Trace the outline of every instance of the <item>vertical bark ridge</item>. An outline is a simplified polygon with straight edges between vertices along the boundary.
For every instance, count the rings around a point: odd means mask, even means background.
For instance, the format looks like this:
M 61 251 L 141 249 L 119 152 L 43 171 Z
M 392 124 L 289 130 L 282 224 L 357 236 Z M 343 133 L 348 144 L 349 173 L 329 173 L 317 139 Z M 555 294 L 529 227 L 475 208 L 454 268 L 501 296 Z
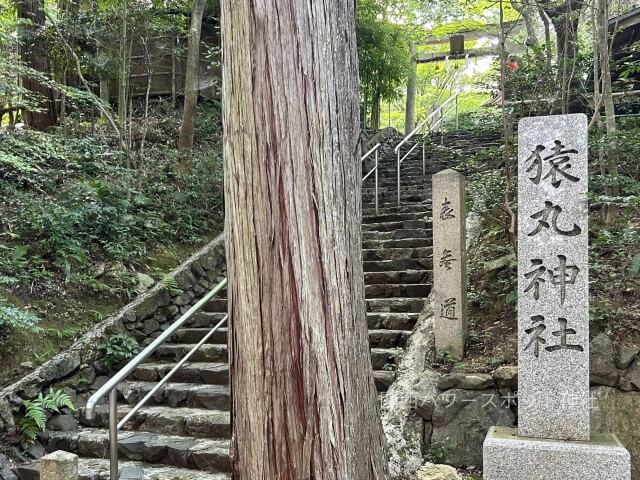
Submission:
M 236 480 L 340 479 L 359 480 L 383 478 L 385 467 L 382 436 L 368 348 L 360 242 L 360 165 L 357 158 L 359 131 L 354 9 L 352 0 L 223 0 L 223 28 L 225 159 L 226 233 L 229 283 L 230 347 L 233 428 L 232 461 Z

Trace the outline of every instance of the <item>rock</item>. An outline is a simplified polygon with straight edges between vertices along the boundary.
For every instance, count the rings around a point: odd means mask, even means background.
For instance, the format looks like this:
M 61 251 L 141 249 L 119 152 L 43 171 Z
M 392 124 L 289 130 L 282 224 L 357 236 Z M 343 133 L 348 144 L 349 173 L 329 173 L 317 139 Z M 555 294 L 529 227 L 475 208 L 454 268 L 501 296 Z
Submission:
M 37 460 L 38 459 L 42 458 L 45 454 L 45 450 L 43 446 L 38 442 L 36 442 L 32 444 L 26 449 L 26 451 L 32 458 Z
M 155 283 L 154 279 L 148 275 L 140 272 L 135 273 L 136 283 L 135 291 L 139 294 L 143 293 L 152 287 Z
M 18 480 L 18 477 L 14 473 L 11 468 L 10 462 L 8 458 L 4 455 L 0 453 L 0 480 Z
M 622 370 L 629 368 L 640 352 L 640 347 L 634 346 L 620 345 L 617 349 L 617 367 Z
M 76 419 L 73 415 L 55 415 L 47 422 L 47 426 L 50 430 L 57 431 L 70 431 L 77 430 L 78 426 Z
M 454 373 L 445 375 L 438 381 L 438 390 L 448 390 L 454 388 L 473 390 L 484 390 L 494 386 L 494 381 L 492 376 L 487 374 L 473 374 Z
M 142 330 L 145 335 L 148 335 L 158 330 L 159 330 L 160 326 L 159 322 L 157 320 L 152 318 L 153 319 L 148 319 L 143 322 L 143 325 Z
M 474 465 L 482 465 L 483 442 L 490 426 L 514 426 L 516 421 L 516 415 L 509 407 L 509 401 L 501 397 L 498 391 L 494 389 L 482 390 L 470 390 L 454 389 L 441 393 L 436 399 L 432 419 L 433 426 L 432 443 L 432 448 L 437 445 L 442 451 L 442 459 L 445 463 L 457 466 Z
M 31 362 L 23 362 L 19 365 L 21 369 L 28 370 L 33 370 L 34 368 L 34 364 Z
M 603 333 L 594 338 L 591 342 L 590 347 L 590 378 L 591 384 L 600 385 L 615 386 L 618 382 L 619 375 L 615 363 L 615 352 L 613 343 L 609 337 Z
M 626 379 L 630 384 L 633 387 L 640 390 L 640 362 L 635 362 L 623 375 L 623 379 Z M 624 382 L 620 382 L 623 384 L 624 386 Z
M 462 480 L 462 479 L 454 468 L 448 465 L 442 465 L 430 463 L 427 463 L 416 472 L 416 480 Z
M 487 273 L 503 269 L 511 264 L 516 261 L 514 254 L 509 254 L 496 259 L 491 261 L 485 262 L 484 271 Z
M 4 399 L 0 399 L 0 431 L 8 430 L 15 427 L 15 422 L 9 401 L 3 398 Z
M 41 467 L 41 480 L 78 480 L 78 456 L 74 454 L 64 451 L 56 451 L 42 458 Z
M 40 376 L 48 383 L 51 383 L 52 381 L 61 379 L 73 373 L 81 364 L 80 354 L 76 353 L 67 353 L 54 358 L 54 359 L 44 364 L 41 368 L 41 372 Z
M 95 265 L 90 269 L 90 275 L 94 278 L 98 278 L 102 276 L 105 273 L 106 269 L 106 264 L 104 263 L 99 263 Z
M 492 375 L 496 383 L 499 387 L 516 389 L 518 384 L 518 366 L 502 366 L 495 370 Z
M 606 432 L 615 434 L 631 455 L 632 469 L 636 476 L 640 471 L 640 437 L 638 433 L 640 429 L 640 392 L 623 392 L 617 389 L 603 386 L 591 387 L 592 406 L 591 411 L 591 427 L 593 432 Z

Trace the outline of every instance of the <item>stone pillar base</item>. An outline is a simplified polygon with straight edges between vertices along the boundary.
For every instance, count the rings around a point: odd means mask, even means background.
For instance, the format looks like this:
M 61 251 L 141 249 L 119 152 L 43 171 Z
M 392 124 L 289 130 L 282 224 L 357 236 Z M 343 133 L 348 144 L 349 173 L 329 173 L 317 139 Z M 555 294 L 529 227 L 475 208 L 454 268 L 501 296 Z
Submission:
M 590 442 L 581 442 L 527 438 L 517 436 L 517 428 L 499 427 L 491 427 L 484 442 L 483 454 L 484 458 L 483 480 L 631 480 L 630 455 L 614 435 L 594 433 Z

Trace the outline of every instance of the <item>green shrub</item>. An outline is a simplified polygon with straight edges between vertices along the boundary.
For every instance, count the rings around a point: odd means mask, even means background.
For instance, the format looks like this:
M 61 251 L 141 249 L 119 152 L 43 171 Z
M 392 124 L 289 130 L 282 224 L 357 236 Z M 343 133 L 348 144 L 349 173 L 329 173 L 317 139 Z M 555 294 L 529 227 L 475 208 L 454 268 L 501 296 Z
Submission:
M 99 345 L 98 349 L 102 356 L 98 361 L 100 365 L 104 368 L 111 370 L 123 361 L 133 358 L 140 351 L 138 343 L 134 338 L 127 335 L 118 334 L 112 336 L 105 342 Z
M 23 310 L 11 305 L 7 304 L 5 299 L 0 297 L 0 328 L 7 328 L 19 330 L 23 330 L 34 333 L 38 333 L 43 330 L 38 325 L 40 318 L 36 315 L 30 312 Z
M 51 388 L 45 397 L 41 392 L 36 399 L 24 401 L 25 415 L 19 423 L 21 442 L 25 447 L 33 443 L 36 439 L 38 434 L 45 430 L 47 419 L 53 413 L 60 413 L 60 409 L 65 408 L 73 412 L 76 410 L 70 396 L 61 390 L 55 390 Z

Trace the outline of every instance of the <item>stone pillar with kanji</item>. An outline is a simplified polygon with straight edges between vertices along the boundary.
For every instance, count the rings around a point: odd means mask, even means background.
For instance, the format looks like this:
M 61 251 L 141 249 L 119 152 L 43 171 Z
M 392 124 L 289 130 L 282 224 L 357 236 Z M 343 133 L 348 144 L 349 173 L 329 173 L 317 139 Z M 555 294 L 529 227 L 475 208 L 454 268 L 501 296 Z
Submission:
M 561 478 L 565 480 L 629 480 L 631 458 L 615 436 L 590 430 L 589 351 L 588 161 L 587 117 L 582 114 L 522 118 L 518 133 L 518 429 L 494 427 L 488 433 L 484 446 L 484 480 L 531 480 L 545 478 Z
M 463 175 L 451 169 L 447 169 L 432 176 L 433 242 L 433 254 L 434 304 L 435 318 L 434 329 L 436 349 L 440 352 L 447 352 L 457 358 L 463 358 L 467 323 L 466 238 L 465 183 Z

